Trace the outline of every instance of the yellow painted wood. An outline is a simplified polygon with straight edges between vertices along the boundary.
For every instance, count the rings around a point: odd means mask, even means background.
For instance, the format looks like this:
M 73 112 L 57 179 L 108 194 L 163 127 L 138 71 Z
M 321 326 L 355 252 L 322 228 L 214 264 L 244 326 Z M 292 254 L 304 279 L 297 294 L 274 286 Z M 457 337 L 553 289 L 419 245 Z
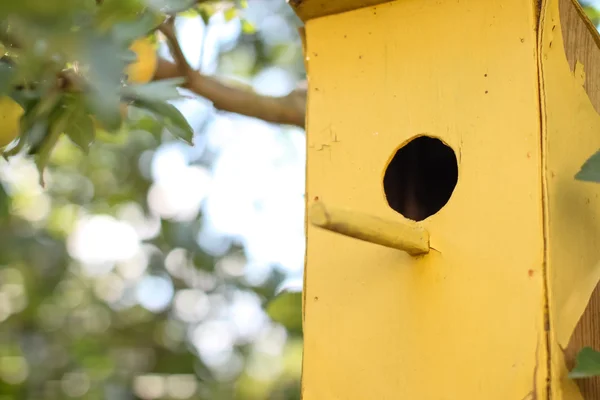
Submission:
M 598 307 L 588 318 L 587 332 L 580 333 L 575 347 L 570 342 L 582 315 L 600 278 L 600 222 L 600 185 L 576 181 L 574 177 L 584 161 L 600 147 L 600 117 L 596 110 L 600 108 L 599 90 L 600 62 L 599 38 L 594 28 L 587 26 L 578 6 L 570 0 L 548 0 L 543 3 L 540 28 L 540 58 L 543 107 L 543 142 L 545 158 L 544 180 L 546 184 L 547 221 L 547 259 L 550 323 L 551 369 L 552 399 L 557 400 L 567 399 L 598 398 L 600 391 L 598 384 L 584 386 L 585 396 L 580 393 L 574 382 L 568 379 L 564 350 L 570 347 L 569 356 L 571 365 L 575 354 L 584 345 L 591 345 L 590 339 L 597 337 Z
M 344 237 L 307 224 L 307 264 L 305 269 L 303 400 L 416 399 L 420 400 L 463 399 L 510 400 L 546 398 L 547 357 L 544 324 L 544 256 L 540 129 L 535 0 L 482 0 L 440 1 L 403 0 L 307 21 L 306 26 L 308 68 L 310 72 L 307 123 L 307 197 L 377 217 L 398 221 L 402 218 L 388 206 L 383 191 L 383 175 L 387 162 L 400 145 L 414 136 L 425 134 L 439 137 L 455 150 L 459 164 L 459 180 L 451 199 L 441 211 L 420 223 L 430 233 L 433 252 L 417 258 L 396 250 Z
M 373 6 L 383 3 L 390 0 L 288 0 L 288 2 L 294 9 L 297 15 L 304 21 L 311 19 L 339 13 L 353 10 L 364 7 Z
M 313 225 L 356 239 L 404 251 L 413 256 L 425 254 L 430 251 L 429 242 L 429 233 L 415 222 L 404 218 L 393 220 L 388 220 L 358 212 L 326 206 L 321 202 L 314 202 L 309 211 L 309 219 Z

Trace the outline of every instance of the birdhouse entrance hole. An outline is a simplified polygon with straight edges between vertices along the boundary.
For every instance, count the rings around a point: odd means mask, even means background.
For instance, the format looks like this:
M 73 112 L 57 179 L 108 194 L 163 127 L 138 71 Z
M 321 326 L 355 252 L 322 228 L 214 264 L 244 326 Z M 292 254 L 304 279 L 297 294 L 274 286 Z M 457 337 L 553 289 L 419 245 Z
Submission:
M 386 198 L 390 207 L 408 219 L 418 221 L 423 220 L 436 213 L 449 201 L 458 180 L 458 163 L 454 150 L 439 139 L 427 136 L 420 136 L 413 139 L 397 150 L 386 169 L 383 180 L 383 185 Z

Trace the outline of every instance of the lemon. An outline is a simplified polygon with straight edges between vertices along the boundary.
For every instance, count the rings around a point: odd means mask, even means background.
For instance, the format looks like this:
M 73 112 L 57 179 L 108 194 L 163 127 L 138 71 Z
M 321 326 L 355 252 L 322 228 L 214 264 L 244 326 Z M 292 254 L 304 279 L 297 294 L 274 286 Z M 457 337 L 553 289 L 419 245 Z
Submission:
M 24 112 L 23 108 L 9 96 L 2 96 L 0 99 L 0 148 L 4 147 L 14 140 L 19 135 L 20 129 L 20 119 Z
M 158 61 L 157 59 L 156 48 L 154 44 L 148 37 L 135 40 L 130 47 L 130 50 L 137 54 L 136 55 L 138 59 L 127 66 L 125 72 L 127 74 L 129 83 L 146 83 L 152 80 L 156 70 Z

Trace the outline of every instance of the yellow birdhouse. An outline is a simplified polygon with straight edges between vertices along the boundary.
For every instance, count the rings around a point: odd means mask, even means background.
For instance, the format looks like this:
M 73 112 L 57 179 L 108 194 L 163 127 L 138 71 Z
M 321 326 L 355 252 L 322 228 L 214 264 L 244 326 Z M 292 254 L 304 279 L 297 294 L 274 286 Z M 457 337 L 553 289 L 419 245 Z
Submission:
M 473 400 L 600 399 L 600 381 L 568 378 L 578 350 L 588 345 L 600 350 L 600 293 L 595 289 L 600 277 L 600 186 L 573 179 L 583 162 L 600 147 L 600 37 L 575 0 L 394 0 L 293 0 L 291 4 L 305 24 L 305 52 L 309 83 L 307 114 L 307 249 L 303 309 L 304 321 L 303 400 Z

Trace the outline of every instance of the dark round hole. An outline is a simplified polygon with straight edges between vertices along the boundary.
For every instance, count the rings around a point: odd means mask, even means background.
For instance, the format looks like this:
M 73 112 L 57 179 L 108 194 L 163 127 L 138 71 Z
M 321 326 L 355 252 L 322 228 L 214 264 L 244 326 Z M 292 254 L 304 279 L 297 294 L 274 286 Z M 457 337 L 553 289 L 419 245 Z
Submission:
M 440 140 L 436 138 L 425 136 L 421 136 L 412 140 L 398 150 L 387 167 L 384 176 L 383 183 L 385 195 L 390 207 L 405 217 L 417 221 L 423 220 L 436 213 L 449 201 L 458 180 L 458 164 L 454 151 Z

